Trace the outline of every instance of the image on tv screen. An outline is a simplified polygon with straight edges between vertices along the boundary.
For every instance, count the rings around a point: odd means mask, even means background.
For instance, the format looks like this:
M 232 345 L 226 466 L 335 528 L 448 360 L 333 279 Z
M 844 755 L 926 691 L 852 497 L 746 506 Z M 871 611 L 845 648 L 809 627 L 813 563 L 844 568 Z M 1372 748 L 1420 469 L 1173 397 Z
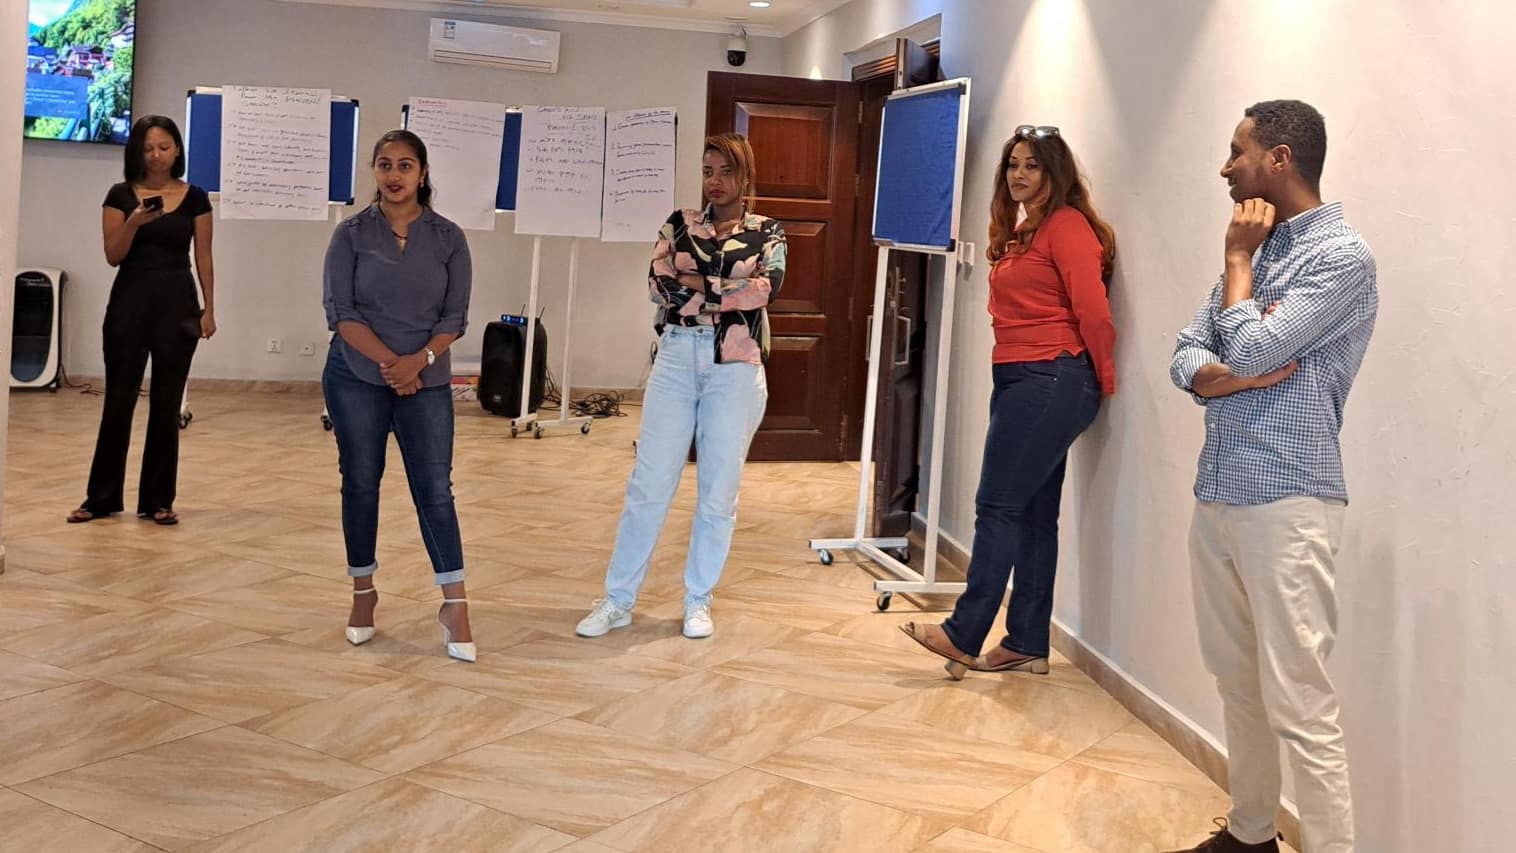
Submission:
M 130 129 L 132 98 L 136 0 L 29 0 L 24 135 L 30 138 L 125 144 Z

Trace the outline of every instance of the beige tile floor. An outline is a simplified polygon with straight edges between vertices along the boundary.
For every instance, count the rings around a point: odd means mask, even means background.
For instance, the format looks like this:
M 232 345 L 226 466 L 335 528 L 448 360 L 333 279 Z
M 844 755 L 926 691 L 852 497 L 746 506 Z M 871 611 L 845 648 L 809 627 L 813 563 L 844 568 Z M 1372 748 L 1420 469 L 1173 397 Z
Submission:
M 754 464 L 748 469 L 732 557 L 714 609 L 718 634 L 702 642 L 679 637 L 682 553 L 694 502 L 691 476 L 680 491 L 633 627 L 593 642 L 572 637 L 573 626 L 596 594 L 615 527 L 638 411 L 579 433 L 510 441 L 504 422 L 461 404 L 455 473 L 479 663 L 447 661 L 433 620 L 437 601 L 398 460 L 393 457 L 382 510 L 377 640 L 357 649 L 342 640 L 347 604 L 333 440 L 319 426 L 316 394 L 209 391 L 192 394 L 195 419 L 183 436 L 178 528 L 162 528 L 127 517 L 68 527 L 61 517 L 81 499 L 100 399 L 69 392 L 13 396 L 4 523 L 9 569 L 0 579 L 0 851 L 621 851 L 865 851 L 1011 853 L 1161 850 L 1200 838 L 1227 801 L 1215 786 L 1067 662 L 1056 658 L 1051 677 L 974 675 L 956 684 L 894 629 L 922 604 L 898 599 L 890 613 L 875 613 L 866 569 L 846 561 L 822 568 L 805 546 L 807 537 L 845 535 L 851 523 L 855 467 L 824 464 Z

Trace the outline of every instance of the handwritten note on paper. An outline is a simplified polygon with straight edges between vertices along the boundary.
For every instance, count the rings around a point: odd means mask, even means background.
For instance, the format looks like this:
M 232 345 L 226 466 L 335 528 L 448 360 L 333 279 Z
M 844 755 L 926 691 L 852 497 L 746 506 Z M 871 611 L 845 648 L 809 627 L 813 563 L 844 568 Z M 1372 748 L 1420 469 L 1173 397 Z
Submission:
M 326 220 L 328 210 L 331 121 L 331 94 L 329 89 L 227 86 L 222 93 L 221 180 L 220 215 L 225 219 Z
M 524 106 L 522 110 L 522 131 L 515 230 L 518 234 L 596 237 L 601 234 L 601 212 L 605 162 L 605 109 L 597 107 Z
M 433 206 L 436 211 L 465 229 L 495 230 L 495 206 L 506 111 L 506 106 L 492 103 L 431 98 L 411 98 L 408 128 L 419 136 L 428 148 L 430 176 L 435 192 Z
M 648 108 L 636 110 L 611 112 L 607 116 L 606 156 L 602 240 L 649 243 L 675 206 L 675 161 L 676 111 L 672 108 Z

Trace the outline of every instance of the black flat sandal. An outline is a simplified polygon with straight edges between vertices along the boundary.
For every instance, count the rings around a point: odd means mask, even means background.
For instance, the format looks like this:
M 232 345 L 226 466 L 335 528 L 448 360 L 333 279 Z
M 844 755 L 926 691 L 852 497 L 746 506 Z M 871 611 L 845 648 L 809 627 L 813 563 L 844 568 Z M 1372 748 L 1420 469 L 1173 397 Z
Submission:
M 87 504 L 81 504 L 78 508 L 70 513 L 66 518 L 66 523 L 73 524 L 85 523 L 99 519 L 108 518 L 116 513 L 97 513 L 90 509 Z
M 150 514 L 146 513 L 139 513 L 138 518 L 152 521 L 156 524 L 164 526 L 178 525 L 179 521 L 177 514 L 173 510 L 166 508 L 162 508 Z

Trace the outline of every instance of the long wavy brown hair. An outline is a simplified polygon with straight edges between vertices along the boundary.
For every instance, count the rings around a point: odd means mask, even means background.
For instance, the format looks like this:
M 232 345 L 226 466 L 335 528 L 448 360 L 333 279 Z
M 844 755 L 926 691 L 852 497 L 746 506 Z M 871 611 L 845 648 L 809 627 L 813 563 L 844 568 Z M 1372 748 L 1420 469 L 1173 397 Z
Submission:
M 1080 172 L 1072 151 L 1060 135 L 1041 136 L 1033 134 L 1012 136 L 1004 145 L 995 176 L 989 231 L 988 259 L 994 263 L 1008 254 L 1022 254 L 1028 250 L 1042 222 L 1060 207 L 1071 207 L 1083 214 L 1094 231 L 1102 247 L 1102 275 L 1108 282 L 1115 256 L 1116 244 L 1114 229 L 1097 214 L 1091 201 L 1088 186 Z M 1023 142 L 1031 147 L 1033 156 L 1042 168 L 1045 203 L 1028 205 L 1027 215 L 1018 228 L 1016 223 L 1017 203 L 1012 199 L 1005 175 L 1014 146 Z

